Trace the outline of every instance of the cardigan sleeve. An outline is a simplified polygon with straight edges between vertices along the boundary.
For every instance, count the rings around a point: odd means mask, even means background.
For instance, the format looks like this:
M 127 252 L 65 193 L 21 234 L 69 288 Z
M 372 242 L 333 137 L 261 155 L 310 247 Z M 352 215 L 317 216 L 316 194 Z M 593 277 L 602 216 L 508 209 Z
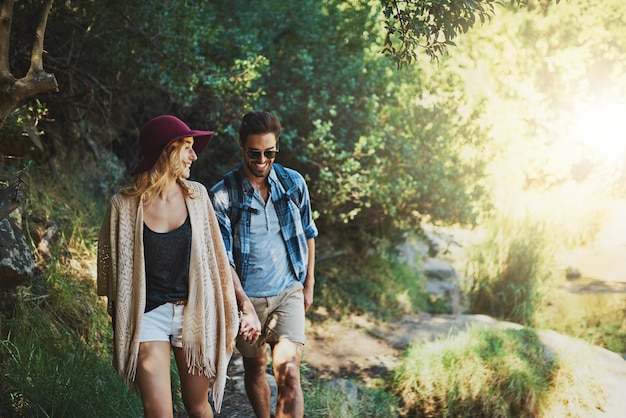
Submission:
M 117 279 L 114 274 L 117 274 L 117 244 L 119 224 L 120 208 L 120 193 L 110 197 L 100 230 L 98 240 L 97 271 L 97 294 L 100 296 L 106 296 L 108 300 L 107 311 L 114 318 L 114 309 L 113 304 L 116 300 L 117 284 Z

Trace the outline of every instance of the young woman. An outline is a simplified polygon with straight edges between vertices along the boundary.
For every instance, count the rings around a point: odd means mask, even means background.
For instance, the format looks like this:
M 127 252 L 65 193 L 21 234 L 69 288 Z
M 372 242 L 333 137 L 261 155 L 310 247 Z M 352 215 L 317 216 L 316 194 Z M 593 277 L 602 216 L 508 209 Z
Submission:
M 218 225 L 206 188 L 199 183 L 188 180 L 191 166 L 199 153 L 205 149 L 213 132 L 192 130 L 175 116 L 163 115 L 150 120 L 141 130 L 139 143 L 143 159 L 132 172 L 133 181 L 110 199 L 100 232 L 98 248 L 98 295 L 107 296 L 114 332 L 114 367 L 129 387 L 139 390 L 146 417 L 173 416 L 172 397 L 170 383 L 170 355 L 173 351 L 180 378 L 183 401 L 189 417 L 213 417 L 213 411 L 207 399 L 212 380 L 212 396 L 216 412 L 220 411 L 228 363 L 232 354 L 232 344 L 238 332 L 237 308 L 229 264 Z

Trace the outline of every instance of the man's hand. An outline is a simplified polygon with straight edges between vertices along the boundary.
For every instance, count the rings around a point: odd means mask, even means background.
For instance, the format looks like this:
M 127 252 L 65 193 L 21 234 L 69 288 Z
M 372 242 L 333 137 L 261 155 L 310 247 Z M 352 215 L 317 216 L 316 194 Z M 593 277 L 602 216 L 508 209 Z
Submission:
M 307 276 L 304 285 L 303 293 L 304 299 L 304 304 L 305 312 L 309 310 L 313 303 L 314 295 L 315 277 L 311 271 Z
M 304 304 L 305 312 L 309 310 L 309 309 L 312 305 L 313 304 L 314 292 L 313 286 L 305 286 L 303 290 L 304 298 Z

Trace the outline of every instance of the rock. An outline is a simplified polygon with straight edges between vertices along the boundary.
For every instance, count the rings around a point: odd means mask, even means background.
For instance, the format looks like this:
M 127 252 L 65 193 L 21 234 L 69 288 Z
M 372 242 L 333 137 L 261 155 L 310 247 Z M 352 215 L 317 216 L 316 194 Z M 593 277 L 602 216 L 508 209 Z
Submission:
M 455 282 L 445 282 L 433 280 L 426 281 L 425 288 L 426 292 L 431 295 L 431 300 L 443 300 L 446 305 L 449 309 L 449 313 L 456 314 L 462 313 L 461 301 L 462 297 L 462 293 L 459 284 Z
M 35 267 L 35 261 L 31 250 L 20 226 L 20 210 L 15 210 L 7 217 L 0 220 L 0 290 L 7 290 L 26 283 L 32 278 Z
M 438 258 L 427 258 L 423 260 L 422 269 L 427 279 L 425 286 L 425 291 L 431 295 L 431 301 L 438 305 L 444 304 L 446 313 L 459 314 L 463 312 L 462 303 L 462 293 L 455 267 L 449 261 Z M 443 313 L 442 309 L 435 309 L 434 312 Z
M 433 279 L 444 281 L 452 281 L 456 282 L 457 278 L 456 270 L 453 265 L 449 262 L 445 260 L 438 258 L 425 258 L 422 264 L 422 268 L 426 277 Z
M 569 280 L 573 280 L 580 279 L 582 276 L 578 268 L 568 266 L 566 270 L 566 279 Z
M 358 387 L 351 380 L 340 378 L 331 381 L 328 385 L 329 389 L 336 391 L 340 391 L 344 393 L 347 401 L 351 406 L 355 407 L 358 400 Z

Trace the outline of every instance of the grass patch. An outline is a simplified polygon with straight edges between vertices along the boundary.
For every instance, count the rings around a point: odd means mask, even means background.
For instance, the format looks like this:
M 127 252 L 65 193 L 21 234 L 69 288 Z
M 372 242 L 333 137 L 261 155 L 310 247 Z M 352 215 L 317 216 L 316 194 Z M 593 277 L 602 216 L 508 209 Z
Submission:
M 0 409 L 3 417 L 91 416 L 96 417 L 125 416 L 140 416 L 142 409 L 137 397 L 129 394 L 122 382 L 112 368 L 110 354 L 104 345 L 91 342 L 73 334 L 74 327 L 68 327 L 67 322 L 54 311 L 47 302 L 42 302 L 25 292 L 17 292 L 15 302 L 15 311 L 12 318 L 2 318 L 2 337 L 0 341 L 0 369 L 2 373 L 0 392 Z M 103 317 L 107 314 L 102 311 L 97 316 Z
M 96 296 L 95 282 L 96 238 L 105 204 L 93 182 L 100 177 L 95 162 L 83 176 L 73 172 L 72 182 L 58 182 L 45 175 L 42 169 L 34 167 L 25 181 L 27 188 L 27 200 L 24 206 L 24 229 L 35 248 L 46 235 L 48 246 L 35 251 L 37 270 L 29 286 L 21 287 L 3 293 L 0 317 L 0 416 L 7 417 L 89 416 L 94 417 L 141 416 L 142 409 L 139 397 L 130 393 L 112 367 L 111 346 L 112 332 L 103 301 Z
M 583 294 L 571 293 L 565 289 L 555 288 L 548 294 L 545 304 L 537 311 L 537 328 L 550 329 L 565 335 L 575 337 L 617 353 L 626 353 L 626 295 L 618 293 L 612 294 Z
M 581 411 L 589 413 L 595 409 L 600 398 L 601 390 L 593 388 L 587 373 L 578 373 L 579 365 L 578 360 L 567 357 L 556 359 L 545 349 L 537 334 L 530 329 L 493 329 L 473 327 L 466 332 L 431 343 L 410 347 L 400 367 L 396 370 L 394 383 L 395 391 L 403 400 L 404 416 L 419 417 L 530 417 L 553 416 L 554 411 L 560 411 L 562 417 L 578 415 Z M 582 402 L 572 402 L 571 399 L 580 399 L 583 394 L 592 394 Z

